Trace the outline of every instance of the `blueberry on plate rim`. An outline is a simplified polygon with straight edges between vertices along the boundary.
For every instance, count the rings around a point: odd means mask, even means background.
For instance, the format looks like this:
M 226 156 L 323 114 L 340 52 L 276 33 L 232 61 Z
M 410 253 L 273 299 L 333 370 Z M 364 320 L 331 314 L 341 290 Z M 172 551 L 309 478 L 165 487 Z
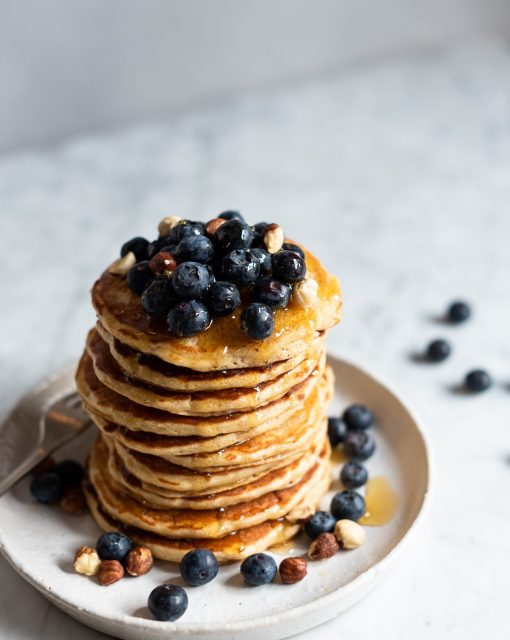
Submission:
M 355 491 L 351 490 L 345 490 L 335 494 L 332 499 L 330 508 L 333 515 L 337 520 L 347 519 L 352 520 L 357 522 L 365 513 L 365 501 L 362 495 Z
M 200 586 L 208 583 L 214 579 L 218 573 L 219 565 L 215 555 L 210 550 L 204 549 L 195 549 L 186 553 L 181 560 L 180 565 L 180 571 L 181 575 L 186 582 L 193 586 Z
M 266 553 L 256 553 L 243 560 L 240 567 L 240 571 L 247 583 L 253 586 L 260 586 L 272 582 L 276 575 L 277 571 L 277 566 L 274 559 Z
M 154 588 L 149 595 L 147 605 L 151 613 L 157 620 L 164 621 L 168 621 L 172 622 L 180 618 L 186 612 L 188 605 L 188 598 L 185 590 L 181 587 L 177 585 L 167 584 L 163 584 Z

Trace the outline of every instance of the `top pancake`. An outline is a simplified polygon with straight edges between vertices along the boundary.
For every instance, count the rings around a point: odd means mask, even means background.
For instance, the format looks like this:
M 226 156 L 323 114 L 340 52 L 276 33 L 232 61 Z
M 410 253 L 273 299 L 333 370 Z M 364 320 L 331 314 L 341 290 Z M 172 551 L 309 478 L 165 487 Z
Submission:
M 275 327 L 273 335 L 263 341 L 257 341 L 250 338 L 242 331 L 240 324 L 241 307 L 228 317 L 214 319 L 209 329 L 195 336 L 184 338 L 172 336 L 166 331 L 165 319 L 148 316 L 142 308 L 139 297 L 128 288 L 125 277 L 111 274 L 106 271 L 94 285 L 92 291 L 93 304 L 103 326 L 115 338 L 132 348 L 145 354 L 151 354 L 168 363 L 200 371 L 212 371 L 250 367 L 263 367 L 275 362 L 293 358 L 308 349 L 320 332 L 328 329 L 340 321 L 342 305 L 341 291 L 338 280 L 326 271 L 317 258 L 305 250 L 307 276 L 316 280 L 318 284 L 318 300 L 312 307 L 304 308 L 297 305 L 292 299 L 288 307 L 275 312 Z

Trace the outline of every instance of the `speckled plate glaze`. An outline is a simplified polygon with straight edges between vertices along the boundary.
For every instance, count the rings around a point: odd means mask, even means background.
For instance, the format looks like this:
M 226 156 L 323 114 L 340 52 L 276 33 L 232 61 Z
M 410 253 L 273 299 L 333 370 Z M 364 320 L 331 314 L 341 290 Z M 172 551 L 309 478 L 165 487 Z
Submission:
M 397 515 L 386 525 L 366 528 L 367 542 L 358 550 L 339 553 L 331 559 L 309 563 L 308 576 L 300 583 L 289 586 L 277 582 L 263 587 L 249 587 L 244 584 L 236 564 L 221 567 L 218 578 L 204 587 L 188 588 L 189 606 L 183 617 L 174 623 L 164 623 L 153 620 L 146 607 L 147 596 L 156 585 L 168 581 L 185 586 L 175 565 L 159 562 L 149 574 L 138 578 L 126 578 L 108 588 L 100 587 L 95 578 L 86 578 L 75 573 L 72 567 L 75 549 L 86 543 L 93 546 L 100 532 L 90 516 L 70 516 L 56 508 L 34 504 L 30 497 L 27 478 L 0 499 L 0 551 L 20 574 L 54 604 L 74 618 L 91 627 L 126 640 L 157 640 L 170 637 L 215 639 L 274 640 L 286 637 L 316 626 L 336 616 L 356 603 L 376 586 L 398 557 L 405 541 L 423 515 L 428 494 L 430 473 L 427 446 L 418 419 L 396 394 L 372 375 L 348 362 L 330 357 L 336 376 L 336 390 L 331 414 L 352 402 L 363 402 L 369 405 L 377 416 L 377 425 L 373 431 L 379 448 L 367 465 L 371 476 L 384 476 L 400 496 Z M 23 450 L 29 451 L 37 438 L 36 428 L 17 419 L 14 412 L 0 427 L 0 478 L 7 472 Z M 40 399 L 42 409 L 61 395 L 73 390 L 73 368 L 51 376 L 35 388 L 29 395 Z M 89 433 L 58 455 L 83 459 L 93 434 Z M 306 550 L 306 540 L 298 538 L 290 548 L 272 552 L 278 562 L 287 555 L 299 555 Z M 327 509 L 333 493 L 339 489 L 337 463 L 330 493 L 325 497 L 323 506 Z

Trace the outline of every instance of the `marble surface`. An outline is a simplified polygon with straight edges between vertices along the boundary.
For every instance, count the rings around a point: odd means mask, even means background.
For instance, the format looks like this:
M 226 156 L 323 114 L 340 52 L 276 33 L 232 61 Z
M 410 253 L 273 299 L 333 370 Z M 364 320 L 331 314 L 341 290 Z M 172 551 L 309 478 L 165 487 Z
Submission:
M 119 244 L 133 234 L 151 235 L 160 216 L 171 213 L 206 218 L 225 208 L 240 208 L 249 219 L 279 220 L 290 235 L 305 241 L 341 277 L 345 292 L 345 322 L 330 335 L 330 350 L 370 367 L 403 392 L 424 419 L 433 451 L 435 482 L 428 520 L 408 547 L 406 557 L 382 586 L 342 617 L 302 636 L 303 640 L 337 637 L 359 640 L 370 638 L 394 639 L 507 637 L 510 631 L 507 608 L 510 567 L 510 447 L 509 443 L 510 363 L 508 283 L 510 270 L 510 52 L 502 42 L 490 41 L 352 67 L 307 83 L 249 95 L 156 123 L 79 138 L 49 150 L 0 157 L 0 259 L 2 303 L 0 357 L 0 411 L 5 412 L 21 393 L 51 370 L 78 357 L 93 316 L 87 291 L 101 268 L 115 257 Z M 58 612 L 0 560 L 0 637 L 12 640 L 61 639 L 87 640 L 102 637 Z M 457 386 L 468 368 L 486 366 L 495 378 L 494 388 L 475 398 L 460 393 Z M 414 361 L 428 340 L 443 335 L 454 344 L 453 357 L 439 366 Z M 458 328 L 439 321 L 447 302 L 459 296 L 474 303 L 473 320 Z

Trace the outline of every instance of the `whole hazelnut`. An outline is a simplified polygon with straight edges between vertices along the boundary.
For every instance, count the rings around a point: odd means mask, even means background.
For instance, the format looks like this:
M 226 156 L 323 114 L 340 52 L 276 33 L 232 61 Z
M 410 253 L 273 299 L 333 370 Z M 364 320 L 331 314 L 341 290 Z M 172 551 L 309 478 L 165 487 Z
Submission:
M 340 545 L 344 549 L 354 549 L 360 547 L 365 541 L 366 536 L 365 531 L 358 523 L 347 519 L 338 520 L 335 526 L 335 536 Z
M 320 560 L 334 556 L 339 551 L 339 546 L 335 536 L 331 533 L 320 533 L 310 544 L 308 550 L 308 556 L 314 560 Z
M 140 576 L 149 572 L 153 565 L 153 558 L 151 550 L 147 547 L 141 546 L 136 546 L 128 553 L 124 562 L 127 573 L 132 576 Z
M 167 216 L 162 219 L 158 225 L 158 230 L 160 237 L 167 237 L 170 233 L 173 228 L 183 219 L 178 216 Z
M 277 224 L 272 223 L 267 225 L 264 229 L 262 233 L 262 241 L 266 249 L 270 253 L 276 253 L 281 250 L 284 242 L 284 233 L 282 227 Z
M 64 494 L 59 503 L 60 508 L 67 513 L 78 514 L 84 513 L 86 509 L 86 501 L 84 493 L 80 485 L 70 485 L 64 490 Z
M 212 237 L 216 232 L 219 227 L 226 222 L 227 222 L 227 220 L 220 218 L 216 218 L 211 220 L 205 225 L 205 229 L 207 236 Z
M 98 577 L 99 581 L 102 586 L 108 586 L 120 580 L 124 575 L 124 569 L 122 565 L 119 561 L 115 560 L 103 560 L 99 568 Z
M 129 251 L 128 253 L 114 261 L 107 269 L 108 273 L 115 275 L 125 276 L 128 272 L 136 263 L 136 258 L 133 252 Z
M 318 284 L 316 280 L 312 278 L 308 278 L 296 284 L 293 289 L 293 298 L 298 305 L 305 308 L 313 306 L 317 302 L 318 296 Z
M 88 546 L 82 546 L 76 551 L 74 563 L 74 568 L 77 573 L 88 576 L 92 576 L 98 573 L 101 563 L 99 556 L 96 550 Z
M 153 256 L 149 263 L 149 267 L 153 273 L 160 276 L 163 275 L 168 276 L 172 274 L 175 269 L 177 265 L 176 261 L 172 254 L 168 252 L 162 251 Z
M 299 557 L 287 557 L 280 563 L 279 570 L 280 576 L 284 584 L 293 584 L 302 580 L 307 574 L 307 562 L 305 558 Z

